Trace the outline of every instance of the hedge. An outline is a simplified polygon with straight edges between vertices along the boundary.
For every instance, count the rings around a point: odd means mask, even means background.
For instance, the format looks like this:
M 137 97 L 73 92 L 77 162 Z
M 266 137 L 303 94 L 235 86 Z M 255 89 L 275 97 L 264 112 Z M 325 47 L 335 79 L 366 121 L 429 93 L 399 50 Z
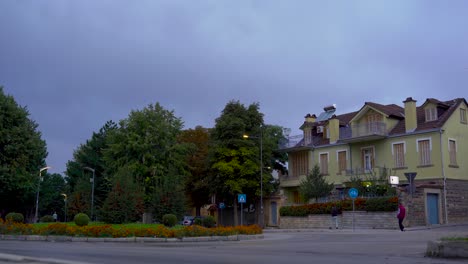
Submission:
M 294 206 L 284 206 L 280 208 L 280 216 L 305 216 L 313 214 L 331 214 L 331 210 L 333 206 L 337 207 L 339 214 L 343 211 L 349 211 L 353 210 L 353 201 L 349 199 L 339 201 L 324 203 L 318 203 Z M 386 197 L 382 198 L 356 198 L 354 201 L 354 206 L 355 210 L 360 211 L 366 211 L 370 212 L 381 211 L 396 211 L 398 206 L 398 197 Z

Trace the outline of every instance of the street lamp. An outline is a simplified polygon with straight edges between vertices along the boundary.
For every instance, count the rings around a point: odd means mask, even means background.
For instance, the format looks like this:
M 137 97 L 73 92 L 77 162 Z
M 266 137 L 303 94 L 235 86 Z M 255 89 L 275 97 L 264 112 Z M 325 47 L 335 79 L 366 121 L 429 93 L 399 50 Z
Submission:
M 64 222 L 67 222 L 67 195 L 64 193 L 60 194 L 63 196 L 64 196 L 65 207 L 64 212 Z
M 52 167 L 47 166 L 46 167 L 40 168 L 39 173 L 39 180 L 37 189 L 36 204 L 34 220 L 34 222 L 38 222 L 38 215 L 39 197 L 40 187 L 40 183 L 42 180 L 42 171 L 50 169 Z
M 264 217 L 263 198 L 263 130 L 261 126 L 260 129 L 260 137 L 255 137 L 243 134 L 243 138 L 259 138 L 260 140 L 260 186 L 261 190 L 260 197 L 260 219 L 259 224 L 262 229 L 264 226 Z
M 93 220 L 94 210 L 94 190 L 95 174 L 95 169 L 88 167 L 83 167 L 83 169 L 91 171 L 93 175 L 91 180 L 92 184 L 92 188 L 91 203 L 91 220 Z

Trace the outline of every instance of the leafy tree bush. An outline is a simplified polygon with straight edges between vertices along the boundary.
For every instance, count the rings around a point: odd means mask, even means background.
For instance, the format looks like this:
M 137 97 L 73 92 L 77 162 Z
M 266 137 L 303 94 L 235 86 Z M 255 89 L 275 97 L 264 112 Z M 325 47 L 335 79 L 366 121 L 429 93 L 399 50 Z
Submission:
M 74 217 L 74 221 L 77 226 L 87 226 L 89 224 L 90 220 L 89 216 L 83 213 L 79 213 Z
M 198 217 L 194 219 L 193 222 L 194 225 L 202 226 L 203 224 L 203 219 L 199 217 Z
M 23 214 L 14 212 L 11 212 L 7 214 L 5 218 L 8 222 L 9 221 L 17 223 L 22 223 L 24 222 L 24 218 Z
M 204 227 L 210 228 L 214 227 L 216 222 L 214 217 L 212 216 L 207 216 L 204 218 L 203 219 L 202 223 Z
M 316 202 L 320 197 L 328 196 L 334 187 L 334 183 L 328 183 L 327 181 L 321 173 L 318 165 L 316 164 L 311 171 L 307 176 L 300 184 L 299 191 L 301 195 L 304 202 L 307 202 L 314 197 Z
M 172 214 L 165 214 L 164 216 L 163 214 L 162 220 L 163 224 L 168 227 L 172 227 L 176 225 L 177 221 L 177 219 L 176 215 Z
M 19 211 L 24 212 L 32 210 L 32 201 L 35 196 L 36 188 L 39 183 L 38 168 L 43 167 L 47 153 L 45 141 L 41 139 L 41 134 L 38 130 L 38 124 L 30 118 L 30 114 L 26 108 L 19 105 L 12 96 L 5 94 L 2 86 L 0 86 L 0 147 L 1 151 L 0 160 L 0 208 L 5 212 Z
M 133 179 L 131 171 L 126 168 L 121 168 L 115 177 L 112 189 L 108 195 L 101 210 L 101 217 L 104 222 L 109 223 L 117 224 L 134 222 L 141 218 L 141 216 L 144 210 L 143 193 Z
M 50 222 L 54 222 L 55 221 L 53 217 L 54 216 L 48 215 L 46 215 L 40 218 L 40 222 L 46 223 Z

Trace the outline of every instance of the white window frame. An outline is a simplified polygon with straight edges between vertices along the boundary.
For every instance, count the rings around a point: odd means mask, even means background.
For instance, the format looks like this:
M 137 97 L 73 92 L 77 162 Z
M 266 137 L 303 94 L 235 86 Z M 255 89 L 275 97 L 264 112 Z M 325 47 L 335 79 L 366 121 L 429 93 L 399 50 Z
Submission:
M 371 169 L 372 171 L 375 167 L 375 161 L 377 160 L 376 150 L 375 152 L 375 147 L 374 145 L 370 145 L 370 146 L 361 147 L 360 151 L 361 149 L 360 155 L 362 155 L 362 151 L 365 149 L 372 149 L 373 158 L 374 160 L 374 164 L 373 164 L 374 166 L 372 166 L 372 161 L 371 164 Z M 364 166 L 362 169 L 367 172 L 367 170 Z
M 426 107 L 425 110 L 425 118 L 426 122 L 434 121 L 438 119 L 438 114 L 437 107 Z
M 349 151 L 346 149 L 338 149 L 340 150 L 336 150 L 336 159 L 338 170 L 339 170 L 339 165 L 340 167 L 339 160 L 339 153 L 341 152 L 345 152 L 346 166 L 345 170 L 347 170 L 348 163 L 349 157 Z M 337 173 L 341 173 L 341 171 L 337 171 L 339 172 Z
M 450 152 L 450 141 L 454 141 L 455 143 L 455 153 L 457 153 L 458 146 L 457 145 L 457 140 L 453 138 L 448 138 L 448 143 L 447 147 L 448 145 L 448 149 Z
M 327 156 L 327 173 L 326 173 L 327 175 L 331 172 L 329 171 L 330 167 L 330 156 L 329 152 L 320 152 L 318 153 L 319 157 L 318 155 L 320 165 L 320 169 L 322 168 L 321 159 L 321 155 L 326 154 Z M 322 171 L 321 169 L 321 173 L 323 173 Z
M 350 160 L 349 159 L 349 153 L 347 149 L 338 149 L 340 150 L 336 150 L 336 160 L 338 163 L 338 153 L 341 152 L 346 152 L 346 161 Z
M 416 150 L 418 154 L 419 152 L 419 141 L 422 141 L 429 140 L 430 151 L 432 152 L 432 138 L 430 137 L 428 138 L 420 138 L 416 140 Z
M 466 119 L 468 119 L 467 114 L 467 109 L 462 107 L 463 108 L 460 108 L 460 122 L 463 124 L 467 124 L 468 120 Z M 462 114 L 461 115 L 462 111 L 463 109 L 464 116 Z M 463 120 L 463 116 L 464 118 Z
M 406 152 L 407 154 L 406 147 L 406 142 L 404 141 L 400 141 L 396 142 L 392 142 L 391 145 L 391 149 L 393 160 L 395 155 L 394 152 L 394 145 L 399 144 L 403 144 L 404 156 L 404 161 L 405 165 L 407 164 L 406 161 Z
M 404 153 L 406 156 L 406 142 L 404 141 L 397 141 L 399 142 L 394 142 L 390 143 L 392 144 L 391 153 L 392 151 L 392 156 L 394 156 L 394 148 L 393 146 L 397 144 L 403 144 L 404 149 Z
M 426 138 L 420 138 L 416 140 L 416 150 L 418 154 L 419 152 L 419 143 L 420 141 L 424 141 L 428 140 L 429 142 L 430 158 L 431 164 L 419 164 L 419 166 L 424 166 L 433 164 L 434 160 L 433 162 L 432 149 L 432 138 L 430 137 Z M 419 160 L 418 161 L 419 163 Z

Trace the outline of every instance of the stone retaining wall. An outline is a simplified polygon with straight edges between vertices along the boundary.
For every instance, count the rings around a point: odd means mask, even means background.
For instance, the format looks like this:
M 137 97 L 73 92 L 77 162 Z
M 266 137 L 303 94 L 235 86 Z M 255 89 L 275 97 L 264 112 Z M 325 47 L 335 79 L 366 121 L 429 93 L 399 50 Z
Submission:
M 354 214 L 354 227 L 362 229 L 398 229 L 398 221 L 396 217 L 396 212 L 377 212 L 355 211 Z M 304 217 L 288 217 L 282 216 L 280 219 L 280 228 L 285 229 L 300 229 L 317 228 L 321 229 L 330 227 L 332 223 L 331 216 L 327 214 L 328 215 L 311 215 Z M 344 229 L 353 229 L 353 212 L 345 211 L 340 215 L 338 215 L 339 228 Z

